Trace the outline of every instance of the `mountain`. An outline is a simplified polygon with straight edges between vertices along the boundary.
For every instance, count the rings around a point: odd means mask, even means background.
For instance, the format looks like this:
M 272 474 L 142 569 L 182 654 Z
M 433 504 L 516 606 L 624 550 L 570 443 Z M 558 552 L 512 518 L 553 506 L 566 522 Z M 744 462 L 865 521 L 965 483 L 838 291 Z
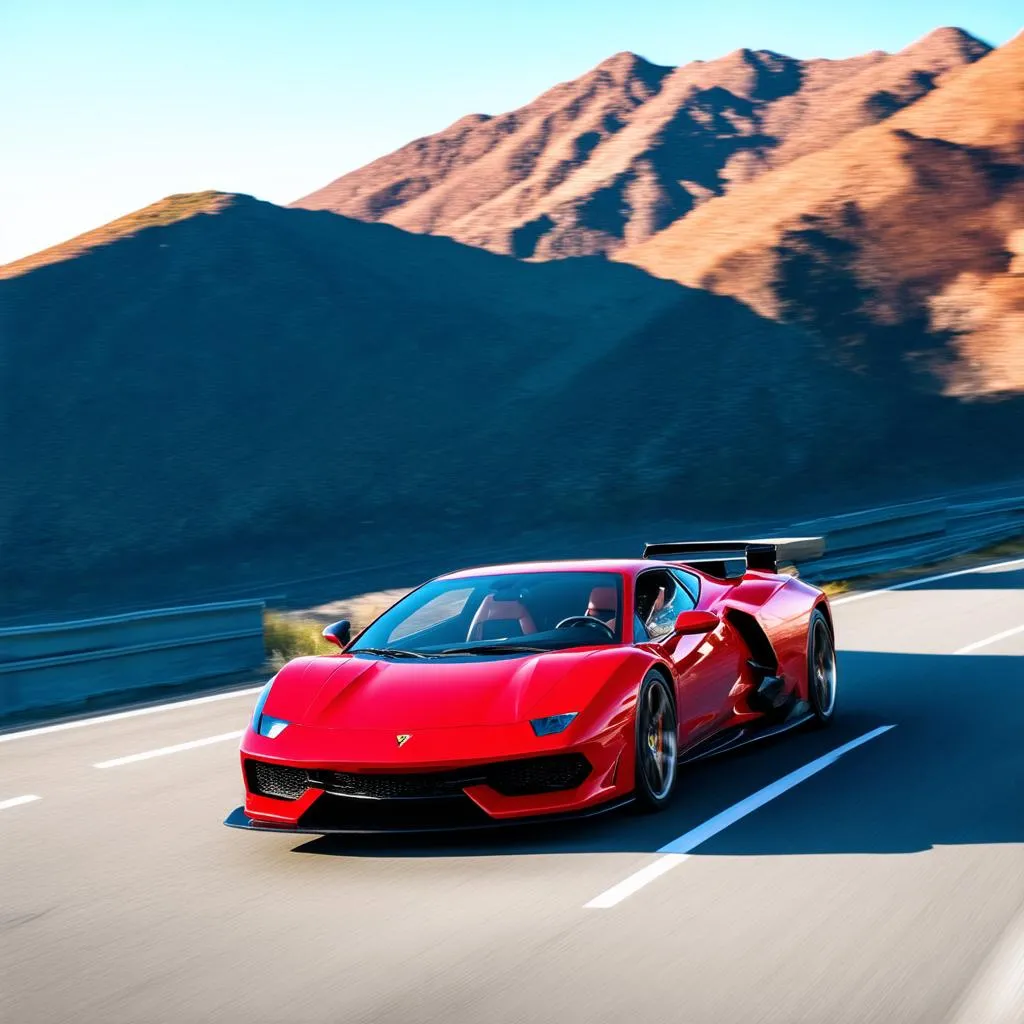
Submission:
M 800 156 L 826 148 L 853 130 L 882 121 L 928 93 L 951 71 L 981 58 L 990 48 L 959 29 L 938 29 L 895 55 L 878 51 L 846 60 L 799 60 L 768 51 L 742 49 L 716 60 L 663 68 L 630 53 L 619 53 L 577 79 L 559 85 L 518 110 L 496 116 L 468 115 L 441 132 L 415 141 L 297 201 L 294 206 L 335 212 L 364 220 L 383 221 L 411 231 L 438 234 L 520 258 L 547 258 L 614 252 L 625 244 L 637 244 L 712 198 Z
M 854 131 L 825 151 L 808 154 L 718 197 L 648 240 L 616 255 L 657 275 L 738 298 L 764 316 L 802 324 L 852 359 L 879 371 L 894 354 L 914 357 L 938 374 L 947 393 L 969 397 L 1024 391 L 1024 38 L 1024 33 L 978 62 L 957 70 L 930 94 L 882 123 Z
M 178 603 L 245 579 L 281 579 L 430 557 L 454 564 L 537 542 L 570 554 L 597 536 L 672 532 L 834 511 L 1019 476 L 1024 383 L 1024 35 L 992 53 L 958 30 L 940 30 L 899 54 L 807 63 L 756 50 L 671 70 L 623 53 L 511 115 L 469 118 L 330 186 L 357 216 L 261 203 L 247 196 L 210 192 L 174 196 L 0 270 L 0 618 L 125 604 Z
M 774 515 L 999 474 L 1013 443 L 1011 408 L 979 409 L 914 391 L 904 376 L 867 380 L 836 364 L 802 329 L 762 318 L 739 302 L 652 277 L 638 268 L 598 258 L 525 263 L 453 242 L 319 212 L 285 209 L 241 196 L 208 193 L 172 198 L 6 271 L 0 285 L 0 446 L 5 456 L 0 495 L 0 613 L 15 614 L 73 599 L 92 610 L 137 584 L 140 602 L 184 598 L 278 559 L 284 579 L 316 548 L 333 568 L 407 558 L 447 545 L 454 563 L 467 559 L 467 548 L 544 529 L 578 539 L 623 523 L 641 530 L 655 518 L 687 523 Z

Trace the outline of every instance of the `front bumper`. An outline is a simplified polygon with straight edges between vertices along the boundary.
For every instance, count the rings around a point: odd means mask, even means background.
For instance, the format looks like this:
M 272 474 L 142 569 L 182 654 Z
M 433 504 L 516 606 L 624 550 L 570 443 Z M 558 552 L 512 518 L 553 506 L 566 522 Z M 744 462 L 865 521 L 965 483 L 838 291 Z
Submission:
M 602 812 L 631 799 L 634 779 L 634 748 L 631 729 L 618 728 L 562 746 L 557 739 L 541 743 L 531 735 L 528 748 L 519 743 L 495 744 L 504 756 L 480 749 L 472 760 L 437 760 L 402 763 L 403 755 L 385 760 L 336 761 L 337 749 L 352 750 L 349 742 L 331 743 L 336 757 L 328 759 L 322 736 L 311 746 L 315 759 L 297 756 L 308 751 L 287 748 L 247 731 L 240 748 L 245 787 L 245 805 L 232 812 L 224 823 L 232 827 L 313 834 L 446 831 L 487 828 L 506 823 L 521 823 Z M 568 778 L 564 788 L 526 793 L 528 787 L 509 785 L 507 768 L 521 769 L 537 761 L 563 761 L 584 758 L 590 769 L 578 783 L 575 777 Z M 285 796 L 268 794 L 255 775 L 254 763 L 278 773 L 277 778 L 301 780 Z M 443 785 L 420 786 L 420 780 L 443 779 Z M 353 785 L 353 781 L 366 779 L 367 785 Z

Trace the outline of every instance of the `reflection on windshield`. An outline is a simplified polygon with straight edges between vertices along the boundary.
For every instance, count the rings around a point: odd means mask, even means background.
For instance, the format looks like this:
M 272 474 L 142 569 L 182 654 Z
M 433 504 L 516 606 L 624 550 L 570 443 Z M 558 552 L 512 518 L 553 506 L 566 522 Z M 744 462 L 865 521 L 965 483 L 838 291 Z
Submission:
M 518 654 L 621 642 L 622 577 L 614 573 L 552 571 L 496 575 L 432 581 L 406 597 L 368 628 L 349 650 L 397 656 L 438 656 Z

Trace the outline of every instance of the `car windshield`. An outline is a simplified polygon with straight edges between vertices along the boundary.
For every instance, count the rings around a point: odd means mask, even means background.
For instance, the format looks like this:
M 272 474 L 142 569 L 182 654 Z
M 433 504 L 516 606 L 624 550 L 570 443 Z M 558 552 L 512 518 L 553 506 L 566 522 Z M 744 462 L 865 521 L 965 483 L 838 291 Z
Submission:
M 405 597 L 369 627 L 348 650 L 372 653 L 415 653 L 437 656 L 511 654 L 620 643 L 621 635 L 622 576 L 614 573 L 552 571 L 502 574 L 434 580 Z

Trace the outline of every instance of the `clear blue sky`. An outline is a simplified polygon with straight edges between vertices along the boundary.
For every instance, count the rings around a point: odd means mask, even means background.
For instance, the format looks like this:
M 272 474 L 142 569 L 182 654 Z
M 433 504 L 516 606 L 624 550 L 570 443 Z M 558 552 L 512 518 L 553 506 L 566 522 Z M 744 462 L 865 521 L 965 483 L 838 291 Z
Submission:
M 898 50 L 938 25 L 957 25 L 996 45 L 1020 31 L 1023 9 L 1018 0 L 860 0 L 856 2 L 777 0 L 421 0 L 313 0 L 228 2 L 188 0 L 0 0 L 0 264 L 38 250 L 172 193 L 216 187 L 285 203 L 414 138 L 439 129 L 467 112 L 498 112 L 520 105 L 555 83 L 576 76 L 614 52 L 629 49 L 665 65 L 715 57 L 739 47 L 768 48 L 802 57 L 840 57 L 873 49 Z

